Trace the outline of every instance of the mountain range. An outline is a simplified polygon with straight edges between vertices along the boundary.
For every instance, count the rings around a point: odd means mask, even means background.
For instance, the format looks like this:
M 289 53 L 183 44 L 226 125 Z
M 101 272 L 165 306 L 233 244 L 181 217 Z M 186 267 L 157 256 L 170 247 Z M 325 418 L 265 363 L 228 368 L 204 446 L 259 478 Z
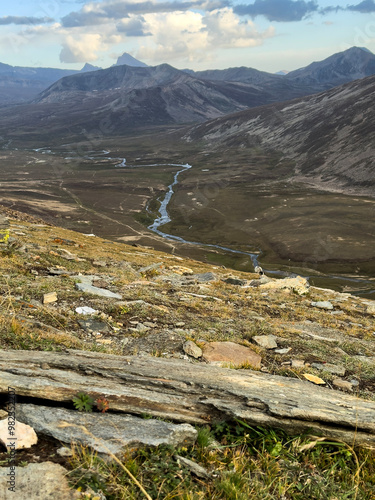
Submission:
M 349 82 L 362 75 L 375 74 L 375 55 L 363 49 L 354 47 L 344 52 L 337 54 L 325 60 L 284 76 L 265 73 L 249 68 L 239 68 L 202 72 L 181 71 L 167 64 L 151 67 L 117 65 L 103 70 L 87 71 L 87 66 L 80 72 L 63 77 L 43 91 L 29 104 L 3 109 L 0 130 L 5 135 L 27 129 L 29 133 L 62 135 L 79 133 L 83 130 L 99 128 L 103 134 L 113 134 L 114 129 L 118 135 L 128 133 L 138 127 L 149 127 L 162 125 L 189 124 L 205 121 L 247 109 L 286 101 L 319 92 L 335 85 L 336 81 Z M 103 128 L 103 122 L 111 124 Z
M 8 105 L 27 102 L 31 100 L 48 87 L 55 82 L 64 77 L 76 74 L 80 72 L 85 72 L 101 70 L 102 68 L 86 63 L 84 67 L 79 71 L 75 70 L 33 67 L 21 67 L 0 63 L 0 105 Z M 125 53 L 117 59 L 116 65 L 126 64 L 130 66 L 148 66 L 132 57 L 130 54 Z

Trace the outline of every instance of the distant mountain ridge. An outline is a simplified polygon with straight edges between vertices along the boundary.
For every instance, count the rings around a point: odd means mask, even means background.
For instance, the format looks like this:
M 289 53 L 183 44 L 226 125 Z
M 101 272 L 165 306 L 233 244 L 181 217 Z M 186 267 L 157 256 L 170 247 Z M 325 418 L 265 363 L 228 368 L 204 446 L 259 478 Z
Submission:
M 197 79 L 219 83 L 223 82 L 236 84 L 235 94 L 239 91 L 238 84 L 245 84 L 253 87 L 252 93 L 258 94 L 259 100 L 255 105 L 260 105 L 272 102 L 278 102 L 319 92 L 341 84 L 375 74 L 375 56 L 368 49 L 353 47 L 345 51 L 331 56 L 323 61 L 313 63 L 306 67 L 286 74 L 273 74 L 246 67 L 229 68 L 224 70 L 208 70 L 202 71 L 184 70 L 183 72 Z M 28 101 L 35 97 L 63 77 L 79 74 L 80 71 L 46 68 L 13 67 L 7 64 L 0 63 L 0 104 L 9 104 Z M 146 64 L 136 59 L 128 53 L 123 53 L 112 68 L 124 65 L 137 68 L 150 68 Z M 102 69 L 87 63 L 81 72 L 88 72 L 98 71 Z M 241 105 L 254 106 L 252 98 L 250 104 L 246 104 L 246 99 L 241 98 Z M 145 84 L 139 83 L 143 89 Z M 108 72 L 108 78 L 112 78 Z M 251 90 L 247 88 L 245 92 Z
M 299 69 L 288 73 L 285 77 L 289 80 L 300 84 L 325 86 L 326 88 L 330 88 L 375 74 L 375 55 L 367 49 L 357 47 L 353 47 L 345 51 L 333 55 L 322 61 L 313 63 L 304 68 Z

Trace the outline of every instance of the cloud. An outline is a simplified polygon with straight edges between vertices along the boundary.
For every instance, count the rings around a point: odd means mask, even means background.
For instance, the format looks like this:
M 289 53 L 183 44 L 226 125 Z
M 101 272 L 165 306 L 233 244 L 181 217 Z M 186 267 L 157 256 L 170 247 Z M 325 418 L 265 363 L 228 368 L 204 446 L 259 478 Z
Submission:
M 150 36 L 153 34 L 145 29 L 145 19 L 141 16 L 122 20 L 117 26 L 117 31 L 124 34 L 129 37 L 135 37 Z
M 104 48 L 102 42 L 102 37 L 98 34 L 84 34 L 79 36 L 74 36 L 68 35 L 65 39 L 62 50 L 60 54 L 60 61 L 64 63 L 79 63 L 89 61 L 94 61 L 98 59 L 97 53 Z
M 375 12 L 375 1 L 373 0 L 363 0 L 363 1 L 356 5 L 348 5 L 347 8 L 348 10 L 355 11 L 362 13 L 368 13 Z
M 254 18 L 258 16 L 265 16 L 269 21 L 286 22 L 300 21 L 310 14 L 319 10 L 319 6 L 315 0 L 308 1 L 300 0 L 255 0 L 255 3 L 249 5 L 243 4 L 238 5 L 233 8 L 234 12 L 240 15 L 248 15 Z
M 202 9 L 207 11 L 211 11 L 228 5 L 228 0 L 210 0 L 206 1 L 202 0 L 175 1 L 171 2 L 157 2 L 153 0 L 139 1 L 122 1 L 114 0 L 101 3 L 87 3 L 79 12 L 73 12 L 62 18 L 61 22 L 64 27 L 75 27 L 102 24 L 110 20 L 117 20 L 127 18 L 132 14 L 143 15 L 141 14 L 186 11 L 190 9 Z
M 263 32 L 258 31 L 253 23 L 249 21 L 243 21 L 228 8 L 203 13 L 189 11 L 158 14 L 149 14 L 144 16 L 148 26 L 153 35 L 145 45 L 141 46 L 136 55 L 137 58 L 163 62 L 176 60 L 190 62 L 205 61 L 213 59 L 216 53 L 222 49 L 251 47 L 261 45 L 265 39 L 274 36 L 274 31 L 272 27 Z
M 12 24 L 21 25 L 28 25 L 45 24 L 54 22 L 54 19 L 47 17 L 40 18 L 34 17 L 29 17 L 21 16 L 23 17 L 11 16 L 6 16 L 4 17 L 0 17 L 0 25 L 8 25 Z

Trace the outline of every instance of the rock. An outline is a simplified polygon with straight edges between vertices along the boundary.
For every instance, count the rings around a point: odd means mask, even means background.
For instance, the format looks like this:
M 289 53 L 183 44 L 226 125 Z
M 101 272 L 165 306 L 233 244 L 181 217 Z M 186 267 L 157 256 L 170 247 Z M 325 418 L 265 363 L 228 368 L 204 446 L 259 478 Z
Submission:
M 202 349 L 198 346 L 192 341 L 189 340 L 184 343 L 183 348 L 184 352 L 188 355 L 193 357 L 197 359 L 201 357 L 202 357 Z
M 103 297 L 111 298 L 122 299 L 121 295 L 110 291 L 106 289 L 96 287 L 92 285 L 86 284 L 88 283 L 76 283 L 76 288 L 81 291 L 87 293 Z
M 344 367 L 340 366 L 329 363 L 320 364 L 322 363 L 312 363 L 311 365 L 312 367 L 322 371 L 326 371 L 332 374 L 337 375 L 344 376 L 346 371 Z
M 289 353 L 292 349 L 293 348 L 283 348 L 281 349 L 275 349 L 275 351 L 274 352 L 278 354 L 285 354 Z
M 281 428 L 294 435 L 306 432 L 338 439 L 351 445 L 375 445 L 375 402 L 308 383 L 295 378 L 277 376 L 250 370 L 233 370 L 210 365 L 152 356 L 147 357 L 110 354 L 67 349 L 62 352 L 32 351 L 32 358 L 29 351 L 12 350 L 0 351 L 0 392 L 7 393 L 9 387 L 13 387 L 17 395 L 70 403 L 79 390 L 95 397 L 102 393 L 109 400 L 111 410 L 136 414 L 146 413 L 166 419 L 206 425 L 218 420 L 241 419 L 252 425 Z M 39 366 L 46 362 L 52 369 L 47 375 Z M 149 342 L 153 341 L 154 334 L 143 340 L 150 349 Z M 49 414 L 49 409 L 43 413 L 43 418 Z
M 203 359 L 210 364 L 222 365 L 231 364 L 237 366 L 245 364 L 249 364 L 253 369 L 260 369 L 261 360 L 261 356 L 256 353 L 249 348 L 232 342 L 213 342 L 205 345 L 203 349 Z
M 191 276 L 199 282 L 202 283 L 206 282 L 215 281 L 218 279 L 217 275 L 211 272 L 205 272 L 207 273 L 202 273 Z
M 105 267 L 107 266 L 106 262 L 102 261 L 95 260 L 94 262 L 93 260 L 93 265 L 97 267 Z
M 245 280 L 233 277 L 230 277 L 223 280 L 225 283 L 234 285 L 238 286 L 242 286 L 246 285 L 247 281 Z
M 17 404 L 18 419 L 34 427 L 38 433 L 51 436 L 60 441 L 67 443 L 78 442 L 90 447 L 100 453 L 120 455 L 127 446 L 137 447 L 142 445 L 151 446 L 165 445 L 178 446 L 194 443 L 198 432 L 189 424 L 172 424 L 160 420 L 146 419 L 128 415 L 117 415 L 97 413 L 85 413 L 59 408 L 54 408 L 25 404 Z M 83 430 L 82 426 L 89 432 Z
M 73 456 L 73 453 L 71 449 L 64 446 L 56 450 L 56 452 L 59 456 L 64 457 L 69 457 Z
M 298 276 L 294 278 L 286 278 L 277 280 L 273 280 L 264 284 L 261 284 L 260 287 L 263 290 L 290 290 L 295 292 L 300 295 L 304 295 L 304 294 L 308 293 L 309 289 L 308 279 Z
M 49 275 L 58 276 L 70 275 L 74 273 L 72 273 L 68 271 L 64 268 L 61 266 L 58 266 L 54 267 L 48 268 Z
M 366 308 L 366 312 L 369 314 L 371 314 L 375 315 L 375 303 L 371 304 L 367 304 Z
M 305 364 L 304 360 L 293 359 L 291 362 L 292 369 L 293 368 L 302 368 L 306 365 Z
M 181 275 L 193 275 L 194 273 L 195 272 L 191 269 L 186 267 L 178 266 L 171 266 L 170 269 L 171 270 L 175 273 Z
M 0 409 L 0 420 L 2 420 L 8 417 L 8 412 L 5 411 Z
M 55 292 L 49 292 L 51 293 L 44 294 L 43 297 L 43 304 L 47 304 L 56 302 L 58 300 L 57 297 L 57 293 Z
M 274 349 L 278 347 L 276 341 L 276 337 L 273 335 L 269 335 L 267 336 L 256 336 L 252 337 L 252 341 L 253 340 L 259 345 L 264 348 L 269 349 Z
M 185 323 L 183 322 L 178 322 L 174 325 L 179 328 L 183 328 L 185 325 Z
M 111 331 L 110 327 L 106 323 L 92 319 L 89 319 L 85 320 L 78 320 L 79 325 L 86 331 L 98 332 L 103 333 L 107 333 L 111 332 Z
M 210 477 L 210 475 L 206 469 L 192 461 L 186 458 L 182 457 L 178 455 L 174 455 L 175 460 L 180 464 L 186 467 L 195 475 L 203 479 L 206 479 Z
M 9 490 L 10 483 L 8 483 L 10 477 L 8 476 L 10 469 L 6 467 L 0 468 L 0 490 L 2 493 L 1 500 L 8 500 L 23 499 L 32 500 L 46 500 L 50 499 L 67 500 L 74 500 L 82 497 L 80 493 L 70 488 L 67 479 L 67 470 L 59 464 L 48 462 L 38 464 L 33 462 L 24 467 L 15 467 L 15 479 L 14 492 Z
M 152 271 L 156 271 L 160 269 L 164 266 L 162 262 L 160 262 L 144 267 L 140 268 L 138 272 L 143 274 Z
M 305 379 L 317 385 L 325 385 L 325 381 L 322 379 L 312 374 L 304 373 L 303 375 Z
M 331 302 L 327 301 L 319 301 L 315 302 L 311 302 L 310 306 L 315 307 L 322 309 L 329 310 L 335 309 Z
M 0 421 L 0 442 L 6 447 L 10 447 L 9 443 L 15 441 L 15 448 L 16 450 L 25 448 L 29 448 L 37 443 L 38 439 L 36 434 L 33 428 L 17 420 L 15 422 L 15 430 L 7 427 L 11 425 L 10 422 L 11 422 L 9 418 L 4 418 L 6 419 Z M 17 407 L 18 410 L 18 404 Z M 18 412 L 17 415 L 18 418 Z
M 81 306 L 83 307 L 78 307 L 76 308 L 76 312 L 79 314 L 87 315 L 94 314 L 98 313 L 98 311 L 90 307 L 86 306 Z
M 353 384 L 348 381 L 339 378 L 335 378 L 334 380 L 333 378 L 332 384 L 334 387 L 347 391 L 353 391 Z

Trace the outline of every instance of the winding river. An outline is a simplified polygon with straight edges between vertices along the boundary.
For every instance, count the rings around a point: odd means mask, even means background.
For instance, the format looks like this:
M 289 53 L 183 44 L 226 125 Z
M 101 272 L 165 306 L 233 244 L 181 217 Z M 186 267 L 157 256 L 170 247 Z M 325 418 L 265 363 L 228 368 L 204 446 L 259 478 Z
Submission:
M 181 237 L 165 233 L 159 228 L 171 221 L 168 211 L 168 206 L 174 193 L 174 188 L 178 183 L 178 179 L 180 174 L 192 168 L 190 164 L 179 164 L 165 163 L 163 164 L 138 165 L 142 167 L 167 166 L 173 166 L 179 168 L 163 199 L 160 199 L 159 215 L 148 228 L 150 230 L 164 238 L 186 244 L 199 246 L 205 248 L 217 249 L 231 254 L 244 255 L 249 257 L 254 267 L 258 265 L 259 254 L 242 251 L 218 245 L 186 240 Z M 330 288 L 337 290 L 342 290 L 349 289 L 351 293 L 366 296 L 373 299 L 375 295 L 375 286 L 374 279 L 363 277 L 350 276 L 320 275 L 308 275 L 307 272 L 303 274 L 306 278 L 310 279 L 310 283 L 316 286 Z M 64 159 L 75 159 L 79 156 L 89 160 L 107 160 L 116 162 L 114 168 L 138 168 L 134 165 L 128 165 L 125 158 L 113 157 L 109 156 L 111 152 L 107 150 L 99 151 L 86 151 L 86 154 L 80 155 L 76 152 L 70 152 L 74 156 L 69 156 Z M 282 277 L 291 276 L 295 273 L 287 271 L 264 269 L 267 274 Z M 32 150 L 43 154 L 57 154 L 50 149 L 46 147 Z M 298 274 L 302 275 L 299 268 Z
M 159 215 L 148 228 L 160 236 L 172 240 L 191 245 L 195 245 L 203 247 L 217 249 L 234 254 L 249 256 L 254 267 L 258 265 L 258 254 L 236 250 L 223 246 L 211 244 L 206 244 L 199 242 L 190 241 L 178 236 L 168 234 L 160 230 L 160 227 L 172 221 L 168 213 L 168 205 L 174 193 L 174 188 L 178 183 L 178 178 L 181 173 L 188 170 L 193 167 L 188 164 L 167 164 L 170 166 L 183 167 L 175 174 L 173 182 L 168 187 L 167 193 L 161 201 L 160 199 Z M 348 276 L 325 275 L 324 277 L 320 276 L 310 276 L 305 274 L 304 277 L 308 278 L 313 285 L 318 286 L 324 286 L 335 289 L 339 288 L 342 289 L 347 286 L 358 288 L 358 292 L 352 291 L 353 294 L 370 296 L 375 294 L 375 285 L 373 280 L 364 278 L 359 278 Z M 263 269 L 269 274 L 281 277 L 292 276 L 296 274 L 290 272 L 278 270 L 273 270 Z M 155 166 L 162 166 L 160 165 L 152 165 Z

